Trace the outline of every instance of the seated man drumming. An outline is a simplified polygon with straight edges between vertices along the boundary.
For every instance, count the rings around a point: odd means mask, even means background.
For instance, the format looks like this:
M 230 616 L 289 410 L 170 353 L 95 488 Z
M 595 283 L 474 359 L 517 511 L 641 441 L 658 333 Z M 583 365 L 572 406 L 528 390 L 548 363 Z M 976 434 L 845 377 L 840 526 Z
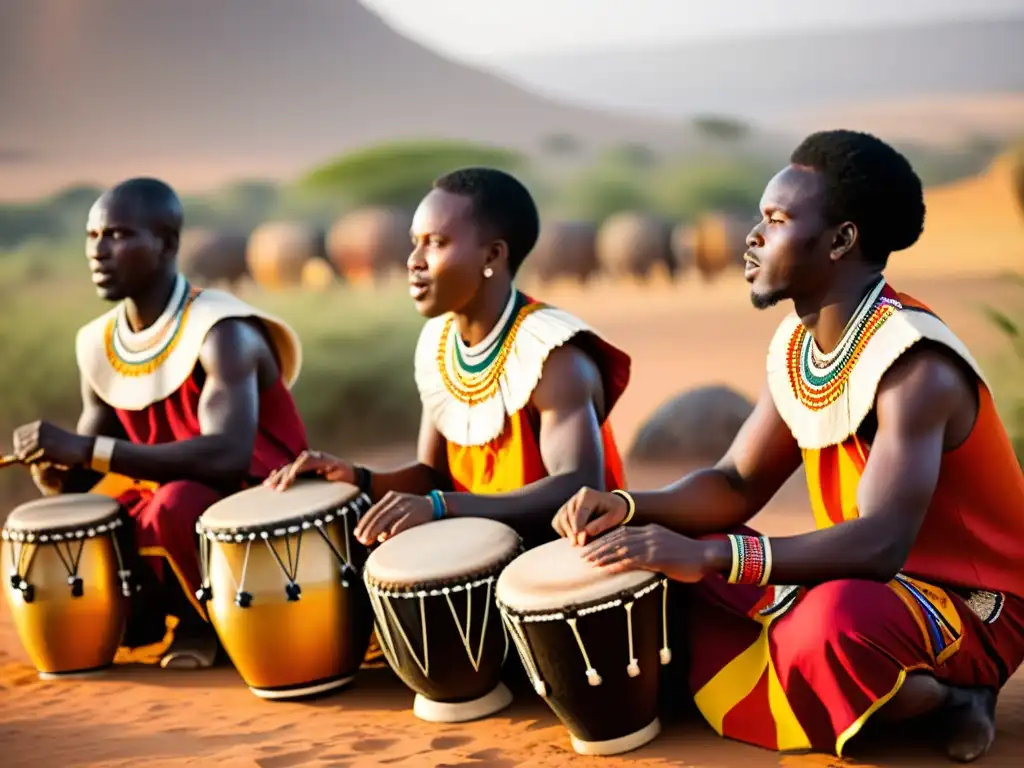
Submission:
M 651 569 L 696 586 L 689 589 L 690 686 L 701 713 L 719 734 L 772 749 L 842 752 L 870 717 L 890 722 L 932 716 L 952 760 L 971 761 L 985 753 L 993 742 L 996 694 L 1024 658 L 1024 477 L 981 371 L 964 345 L 928 307 L 889 286 L 882 273 L 890 253 L 910 247 L 923 231 L 924 207 L 921 183 L 905 158 L 874 136 L 835 130 L 809 136 L 763 192 L 760 221 L 749 235 L 746 276 L 758 309 L 788 299 L 796 310 L 783 320 L 768 350 L 766 389 L 723 460 L 660 491 L 614 495 L 583 490 L 555 516 L 555 528 L 585 547 L 582 554 L 604 569 Z M 742 528 L 803 464 L 818 531 L 770 539 Z
M 118 305 L 79 330 L 75 346 L 84 408 L 74 434 L 42 420 L 19 428 L 14 433 L 15 454 L 31 466 L 36 483 L 44 493 L 98 492 L 117 497 L 133 521 L 131 543 L 148 568 L 131 567 L 136 582 L 124 647 L 137 648 L 164 637 L 166 615 L 179 618 L 172 643 L 160 662 L 163 667 L 195 668 L 211 666 L 216 656 L 217 642 L 195 593 L 200 584 L 196 520 L 214 502 L 249 485 L 259 484 L 276 468 L 295 459 L 307 446 L 306 433 L 289 390 L 299 371 L 301 351 L 297 337 L 284 323 L 221 291 L 194 289 L 177 270 L 177 252 L 184 213 L 175 192 L 159 180 L 141 178 L 125 181 L 101 196 L 89 211 L 86 248 L 92 280 L 100 297 Z

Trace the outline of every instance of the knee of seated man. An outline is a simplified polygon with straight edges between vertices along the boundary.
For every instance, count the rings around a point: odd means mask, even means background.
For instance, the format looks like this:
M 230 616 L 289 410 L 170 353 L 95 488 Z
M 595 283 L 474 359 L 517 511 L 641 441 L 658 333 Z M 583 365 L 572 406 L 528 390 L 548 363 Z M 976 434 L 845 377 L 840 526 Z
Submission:
M 778 646 L 796 655 L 819 654 L 851 642 L 869 642 L 881 614 L 880 607 L 888 599 L 899 599 L 885 583 L 847 579 L 827 582 L 811 588 L 791 610 L 775 627 L 773 638 Z
M 138 524 L 143 527 L 154 528 L 158 531 L 168 525 L 179 525 L 183 522 L 182 515 L 189 515 L 189 526 L 194 525 L 195 521 L 206 508 L 222 498 L 222 494 L 207 485 L 195 481 L 181 480 L 162 484 L 154 493 L 152 497 L 147 503 L 138 518 Z

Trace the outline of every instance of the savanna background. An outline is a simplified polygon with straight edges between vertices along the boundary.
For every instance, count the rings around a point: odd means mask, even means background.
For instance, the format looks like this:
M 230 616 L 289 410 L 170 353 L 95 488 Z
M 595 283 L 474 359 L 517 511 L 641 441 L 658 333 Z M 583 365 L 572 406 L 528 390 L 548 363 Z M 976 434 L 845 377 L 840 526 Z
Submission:
M 181 191 L 187 214 L 180 266 L 196 282 L 228 288 L 291 322 L 303 339 L 305 364 L 295 392 L 314 446 L 359 460 L 386 465 L 411 458 L 419 413 L 410 359 L 421 320 L 409 302 L 403 273 L 412 211 L 433 178 L 459 165 L 484 164 L 509 169 L 529 184 L 542 210 L 543 234 L 521 277 L 521 288 L 580 315 L 633 355 L 633 382 L 612 417 L 635 487 L 656 487 L 722 452 L 762 384 L 765 347 L 785 306 L 758 313 L 750 307 L 739 258 L 764 185 L 806 132 L 837 127 L 871 130 L 906 152 L 926 184 L 927 224 L 920 243 L 890 260 L 889 280 L 932 306 L 970 346 L 988 374 L 1019 455 L 1024 457 L 1024 48 L 1024 9 L 1015 1 L 777 2 L 770 13 L 753 0 L 727 0 L 706 8 L 656 0 L 520 2 L 515 8 L 458 0 L 175 0 L 0 0 L 0 360 L 0 453 L 15 426 L 41 417 L 72 427 L 80 407 L 72 344 L 77 327 L 103 310 L 89 283 L 82 244 L 86 211 L 103 187 L 131 175 L 157 175 Z M 367 673 L 354 690 L 311 704 L 270 704 L 254 699 L 229 667 L 194 676 L 127 667 L 102 682 L 40 684 L 0 607 L 0 742 L 7 765 L 263 765 L 597 765 L 568 751 L 563 729 L 541 702 L 522 700 L 495 719 L 459 726 L 429 726 L 411 717 L 406 691 L 383 670 Z M 700 724 L 686 722 L 633 755 L 599 761 L 605 765 L 829 765 L 828 758 L 784 758 L 712 739 Z M 1024 689 L 1015 678 L 1002 698 L 998 744 L 985 765 L 1017 765 L 1024 755 Z M 769 532 L 795 532 L 812 526 L 799 476 L 794 478 L 756 522 Z M 867 749 L 870 764 L 933 765 L 942 758 L 912 738 Z M 37 493 L 22 468 L 0 472 L 0 514 Z

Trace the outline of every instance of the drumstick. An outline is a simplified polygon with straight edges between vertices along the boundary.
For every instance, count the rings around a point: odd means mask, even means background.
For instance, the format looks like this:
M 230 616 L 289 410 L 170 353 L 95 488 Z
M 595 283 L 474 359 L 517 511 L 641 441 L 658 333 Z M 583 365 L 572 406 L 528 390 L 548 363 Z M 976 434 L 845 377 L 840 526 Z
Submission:
M 30 456 L 23 460 L 14 454 L 4 455 L 0 456 L 0 469 L 17 464 L 29 465 L 43 455 L 43 451 L 40 449 Z

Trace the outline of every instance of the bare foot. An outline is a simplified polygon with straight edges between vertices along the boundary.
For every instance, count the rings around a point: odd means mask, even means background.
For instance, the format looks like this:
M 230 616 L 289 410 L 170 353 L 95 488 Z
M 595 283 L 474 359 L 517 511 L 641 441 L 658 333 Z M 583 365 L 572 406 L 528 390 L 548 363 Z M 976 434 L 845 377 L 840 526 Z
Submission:
M 995 715 L 996 693 L 990 689 L 970 688 L 952 688 L 946 711 L 946 726 L 949 737 L 947 744 L 947 754 L 951 760 L 965 763 L 974 761 L 984 755 L 995 741 Z

